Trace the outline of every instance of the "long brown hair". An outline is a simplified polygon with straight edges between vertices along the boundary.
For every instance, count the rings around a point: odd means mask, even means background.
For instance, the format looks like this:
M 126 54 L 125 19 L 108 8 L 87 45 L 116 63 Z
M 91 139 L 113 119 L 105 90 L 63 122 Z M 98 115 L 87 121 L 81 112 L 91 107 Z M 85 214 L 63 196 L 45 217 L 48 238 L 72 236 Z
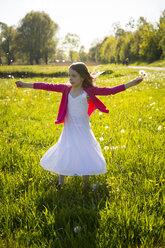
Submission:
M 82 84 L 82 86 L 94 86 L 95 78 L 95 77 L 90 74 L 86 65 L 84 64 L 86 63 L 80 62 L 75 62 L 77 63 L 72 63 L 69 68 L 70 69 L 72 69 L 76 71 L 84 80 Z

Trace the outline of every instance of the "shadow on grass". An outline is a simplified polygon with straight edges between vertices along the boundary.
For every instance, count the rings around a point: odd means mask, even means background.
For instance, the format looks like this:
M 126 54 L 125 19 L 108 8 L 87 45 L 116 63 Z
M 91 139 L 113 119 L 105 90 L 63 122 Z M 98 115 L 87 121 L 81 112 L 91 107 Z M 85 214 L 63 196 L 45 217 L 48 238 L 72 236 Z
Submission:
M 82 188 L 80 177 L 74 178 L 69 182 L 65 184 L 65 187 L 59 190 L 56 189 L 56 181 L 52 182 L 50 188 L 44 192 L 38 198 L 36 202 L 37 207 L 37 211 L 41 212 L 42 218 L 42 231 L 43 235 L 50 247 L 81 247 L 97 247 L 97 239 L 99 227 L 99 221 L 100 217 L 99 210 L 105 207 L 106 199 L 107 192 L 106 185 L 99 185 L 94 191 L 90 185 L 85 188 Z
M 58 77 L 56 78 L 61 77 L 67 77 L 68 75 L 68 73 L 67 72 L 63 72 L 47 73 L 43 73 L 33 72 L 15 71 L 13 72 L 0 72 L 0 78 L 10 78 L 12 76 L 15 78 L 22 78 L 37 77 Z

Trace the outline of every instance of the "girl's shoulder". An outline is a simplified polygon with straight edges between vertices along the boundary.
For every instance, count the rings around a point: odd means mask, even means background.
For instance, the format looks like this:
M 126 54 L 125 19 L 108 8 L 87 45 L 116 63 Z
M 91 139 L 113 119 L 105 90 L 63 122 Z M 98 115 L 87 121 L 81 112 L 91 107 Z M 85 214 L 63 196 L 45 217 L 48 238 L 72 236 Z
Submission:
M 83 89 L 87 91 L 91 92 L 97 87 L 93 86 L 84 86 Z

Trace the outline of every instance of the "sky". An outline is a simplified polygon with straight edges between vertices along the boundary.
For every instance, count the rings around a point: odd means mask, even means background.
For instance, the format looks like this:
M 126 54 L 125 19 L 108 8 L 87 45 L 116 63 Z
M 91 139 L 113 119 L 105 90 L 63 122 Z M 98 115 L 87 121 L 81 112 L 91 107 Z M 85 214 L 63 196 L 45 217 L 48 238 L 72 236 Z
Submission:
M 129 21 L 132 17 L 136 22 L 141 15 L 146 18 L 149 22 L 154 24 L 159 21 L 159 18 L 163 10 L 165 10 L 165 0 L 0 0 L 0 22 L 3 22 L 10 26 L 18 26 L 22 18 L 24 18 L 26 14 L 33 10 L 34 11 L 43 11 L 47 13 L 54 22 L 58 24 L 59 30 L 56 36 L 61 42 L 67 33 L 72 33 L 76 34 L 80 37 L 81 45 L 85 46 L 86 52 L 91 47 L 92 43 L 103 40 L 108 35 L 112 34 L 112 23 L 120 22 L 122 28 L 125 28 L 125 26 Z

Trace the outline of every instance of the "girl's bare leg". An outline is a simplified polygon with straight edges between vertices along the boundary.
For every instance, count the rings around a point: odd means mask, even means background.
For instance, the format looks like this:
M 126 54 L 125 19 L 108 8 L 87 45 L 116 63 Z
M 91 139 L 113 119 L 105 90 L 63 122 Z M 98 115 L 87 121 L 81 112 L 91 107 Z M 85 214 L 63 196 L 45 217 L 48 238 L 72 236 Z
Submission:
M 59 175 L 59 184 L 62 185 L 65 183 L 65 176 L 63 175 Z
M 82 176 L 82 185 L 85 186 L 88 182 L 89 184 L 89 175 L 84 175 L 86 176 Z

